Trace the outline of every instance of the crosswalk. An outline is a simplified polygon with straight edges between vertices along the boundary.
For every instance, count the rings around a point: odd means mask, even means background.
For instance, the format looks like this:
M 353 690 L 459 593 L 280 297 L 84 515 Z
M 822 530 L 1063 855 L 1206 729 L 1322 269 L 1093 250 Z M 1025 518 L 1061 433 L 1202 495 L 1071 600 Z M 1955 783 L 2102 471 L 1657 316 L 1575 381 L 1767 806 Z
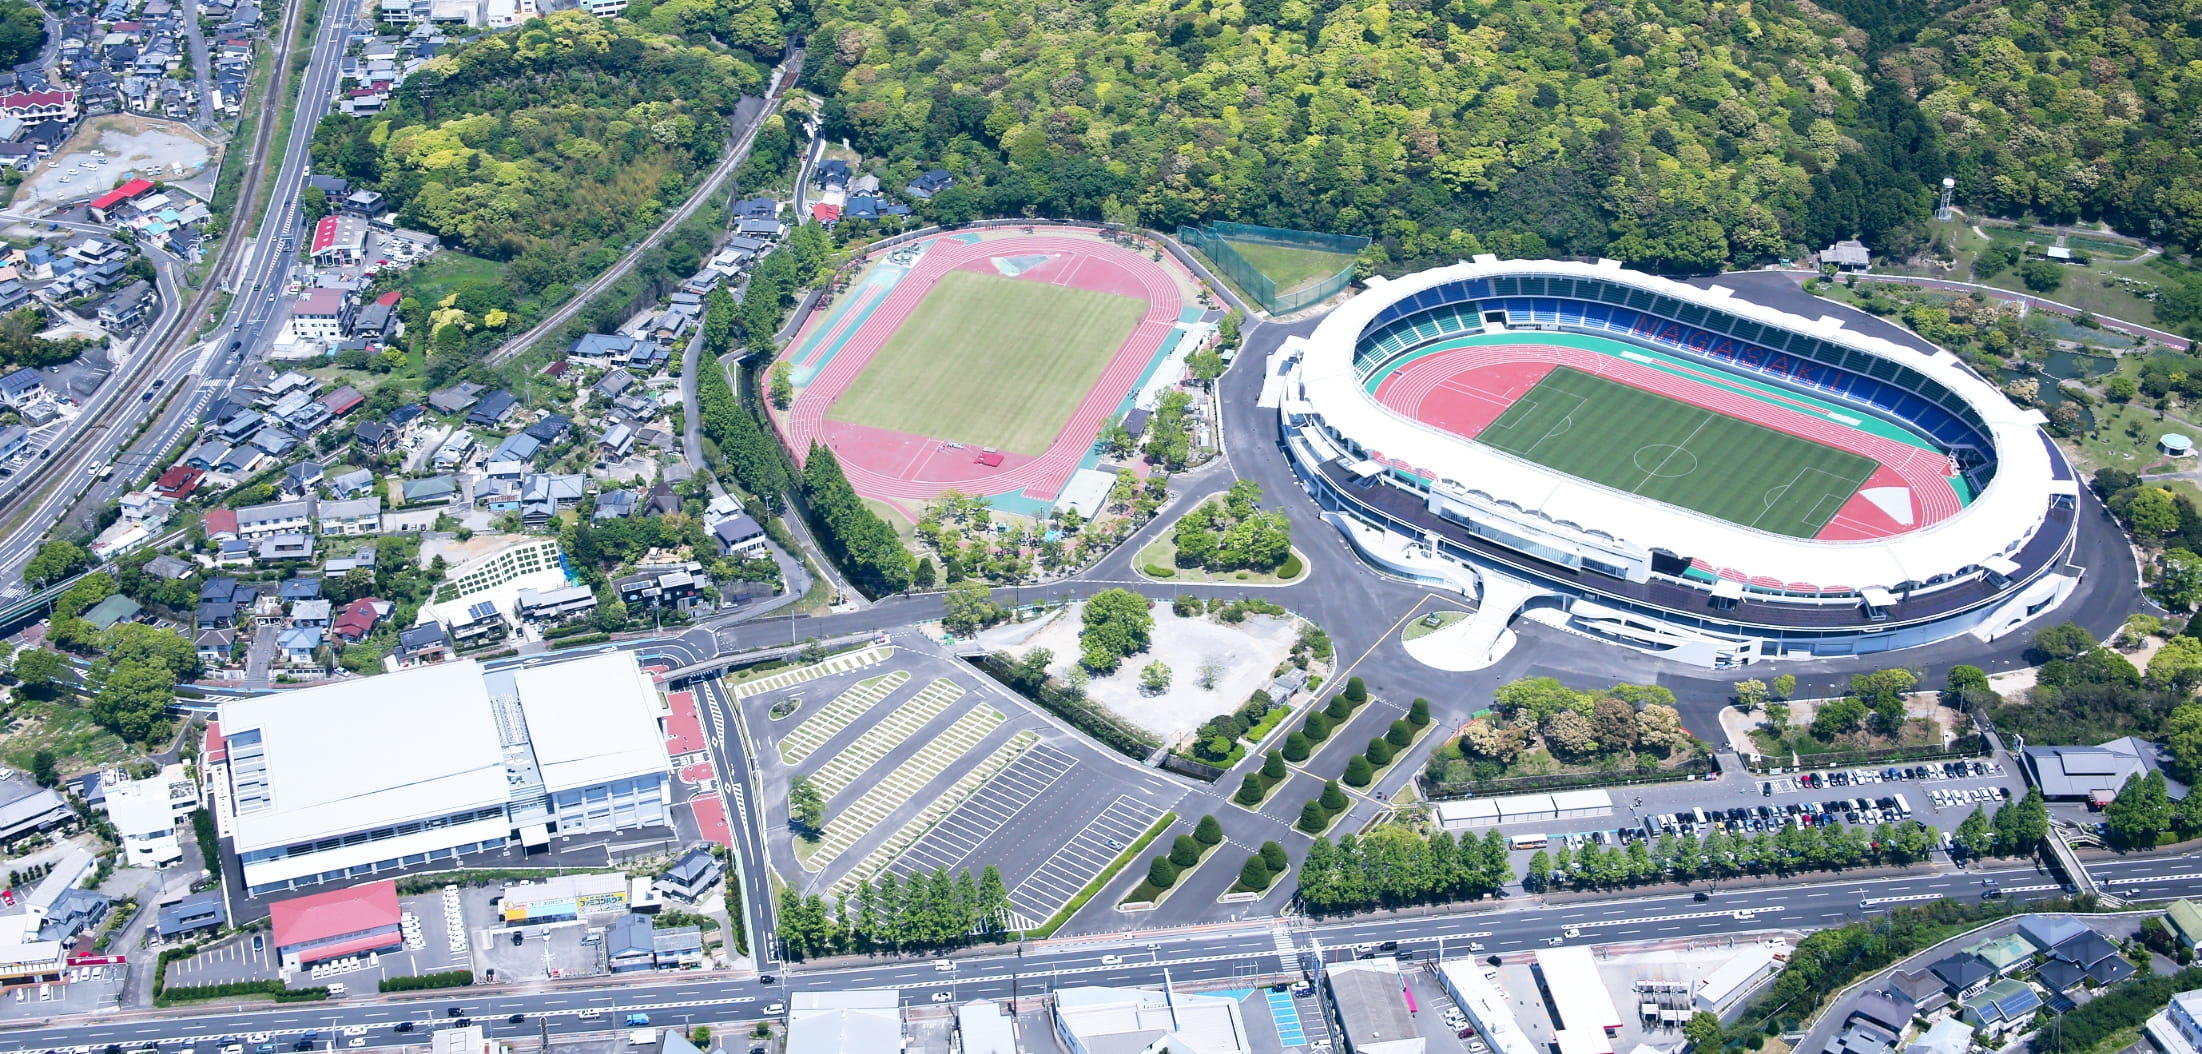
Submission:
M 777 672 L 736 686 L 735 695 L 737 700 L 789 687 L 812 679 L 878 664 L 890 658 L 896 650 L 893 646 L 873 646 L 858 651 L 831 657 L 820 663 Z
M 1280 963 L 1280 972 L 1290 972 L 1299 968 L 1299 955 L 1293 935 L 1289 927 L 1277 926 L 1272 929 L 1273 943 L 1277 951 Z

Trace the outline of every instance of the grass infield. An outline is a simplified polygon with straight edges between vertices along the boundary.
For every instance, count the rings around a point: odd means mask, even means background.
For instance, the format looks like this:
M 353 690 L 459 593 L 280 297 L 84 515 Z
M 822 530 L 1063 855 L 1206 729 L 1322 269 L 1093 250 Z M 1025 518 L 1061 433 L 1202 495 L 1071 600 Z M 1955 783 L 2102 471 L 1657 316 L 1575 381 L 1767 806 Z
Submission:
M 1555 369 L 1478 435 L 1478 442 L 1586 480 L 1768 532 L 1797 537 L 1814 537 L 1875 470 L 1875 461 L 1610 380 L 1564 367 Z
M 1289 293 L 1332 276 L 1355 263 L 1353 255 L 1315 250 L 1293 248 L 1258 242 L 1225 239 L 1233 250 L 1272 281 L 1279 294 Z
M 945 273 L 828 411 L 829 419 L 1030 455 L 1044 453 L 1130 335 L 1148 307 L 1143 299 L 958 270 Z

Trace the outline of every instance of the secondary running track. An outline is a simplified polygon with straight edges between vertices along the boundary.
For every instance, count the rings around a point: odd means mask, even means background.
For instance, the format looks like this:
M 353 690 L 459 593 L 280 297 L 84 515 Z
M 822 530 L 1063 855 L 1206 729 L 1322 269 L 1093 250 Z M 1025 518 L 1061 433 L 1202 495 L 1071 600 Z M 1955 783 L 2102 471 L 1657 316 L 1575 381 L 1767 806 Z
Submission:
M 1380 385 L 1375 397 L 1382 405 L 1419 422 L 1472 440 L 1557 366 L 1565 366 L 1874 460 L 1879 467 L 1816 536 L 1821 541 L 1854 541 L 1890 537 L 1936 524 L 1957 515 L 1964 508 L 1951 482 L 1947 456 L 1831 421 L 1802 402 L 1791 408 L 1595 351 L 1525 340 L 1519 343 L 1471 345 L 1428 354 L 1394 370 Z M 1626 434 L 1627 422 L 1610 422 L 1618 437 Z M 1782 392 L 1768 391 L 1768 398 L 1783 399 Z M 1739 384 L 1738 379 L 1723 374 L 1721 380 Z
M 780 424 L 791 451 L 802 460 L 815 439 L 832 449 L 857 493 L 905 508 L 949 490 L 993 496 L 1015 491 L 1032 498 L 1054 500 L 1091 449 L 1107 419 L 1129 394 L 1179 321 L 1186 291 L 1166 269 L 1139 252 L 1089 238 L 1042 234 L 965 241 L 965 236 L 947 235 L 930 241 L 913 267 L 861 314 L 839 349 L 808 383 Z M 994 258 L 1046 256 L 1047 262 L 1024 269 L 1015 278 L 1145 299 L 1147 311 L 1045 451 L 1035 457 L 1004 452 L 999 466 L 981 464 L 976 450 L 949 446 L 941 439 L 827 420 L 828 411 L 943 275 L 958 269 L 997 275 Z M 820 313 L 813 325 L 832 329 L 799 337 L 794 347 L 812 346 L 820 339 L 841 341 L 854 312 L 844 312 L 837 322 Z

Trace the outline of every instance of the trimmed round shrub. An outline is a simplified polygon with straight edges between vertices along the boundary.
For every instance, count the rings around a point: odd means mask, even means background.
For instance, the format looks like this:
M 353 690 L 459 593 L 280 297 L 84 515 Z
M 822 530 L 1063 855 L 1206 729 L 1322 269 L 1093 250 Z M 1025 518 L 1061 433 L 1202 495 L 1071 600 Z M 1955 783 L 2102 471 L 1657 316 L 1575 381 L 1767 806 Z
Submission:
M 1198 841 L 1189 835 L 1180 834 L 1175 837 L 1168 855 L 1170 862 L 1180 868 L 1189 868 L 1199 863 L 1203 852 L 1203 847 Z
M 1344 694 L 1350 704 L 1357 706 L 1366 701 L 1368 696 L 1364 682 L 1360 677 L 1356 676 L 1349 679 Z
M 1148 883 L 1158 889 L 1167 890 L 1174 884 L 1179 875 L 1179 870 L 1167 856 L 1157 856 L 1151 860 L 1147 878 Z
M 1213 815 L 1204 815 L 1195 828 L 1193 837 L 1201 846 L 1214 846 L 1222 843 L 1225 839 L 1224 833 L 1221 829 L 1220 824 Z
M 1427 699 L 1417 697 L 1412 703 L 1407 720 L 1417 728 L 1430 724 L 1431 718 Z
M 1304 563 L 1297 554 L 1289 554 L 1284 561 L 1280 564 L 1275 573 L 1280 578 L 1288 580 L 1297 578 L 1303 574 L 1305 570 Z
M 1342 722 L 1348 719 L 1352 712 L 1352 707 L 1343 696 L 1333 696 L 1322 712 L 1335 722 Z
M 1271 874 L 1281 874 L 1289 867 L 1289 857 L 1285 849 L 1276 841 L 1266 841 L 1261 846 L 1260 853 Z
M 1339 787 L 1336 780 L 1326 781 L 1324 789 L 1319 800 L 1324 808 L 1334 813 L 1345 809 L 1348 804 L 1348 800 Z
M 1373 765 L 1380 766 L 1389 764 L 1395 755 L 1389 743 L 1381 738 L 1371 740 L 1363 756 Z
M 1243 866 L 1238 879 L 1240 885 L 1249 890 L 1262 890 L 1267 888 L 1272 878 L 1272 874 L 1261 856 L 1255 855 L 1249 857 Z
M 1257 806 L 1263 799 L 1265 792 L 1264 788 L 1259 778 L 1250 773 L 1242 782 L 1241 786 L 1234 796 L 1234 800 L 1243 806 Z
M 1260 775 L 1271 781 L 1282 779 L 1287 775 L 1286 759 L 1278 751 L 1274 749 L 1266 753 Z
M 1373 779 L 1374 769 L 1366 757 L 1357 755 L 1349 760 L 1343 776 L 1344 782 L 1357 788 L 1366 788 Z
M 1301 831 L 1311 834 L 1320 833 L 1328 827 L 1330 813 L 1322 807 L 1319 801 L 1311 800 L 1305 804 L 1297 825 Z
M 1311 755 L 1312 743 L 1302 731 L 1296 730 L 1287 735 L 1282 750 L 1282 757 L 1293 762 L 1303 762 Z
M 1404 748 L 1412 744 L 1414 737 L 1414 726 L 1404 719 L 1392 721 L 1386 733 L 1385 738 L 1394 748 Z
M 1302 727 L 1307 738 L 1314 742 L 1325 742 L 1334 728 L 1331 721 L 1323 712 L 1317 712 L 1309 714 Z

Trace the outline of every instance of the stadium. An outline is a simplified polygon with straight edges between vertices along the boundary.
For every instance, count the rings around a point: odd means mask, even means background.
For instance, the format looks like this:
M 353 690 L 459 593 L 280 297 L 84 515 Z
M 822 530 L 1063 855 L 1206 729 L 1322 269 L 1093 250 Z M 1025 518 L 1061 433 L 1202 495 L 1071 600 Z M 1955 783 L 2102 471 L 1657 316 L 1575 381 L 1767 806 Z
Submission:
M 1904 649 L 1966 633 L 1993 640 L 2069 596 L 2078 578 L 2063 568 L 2075 539 L 2079 482 L 2030 409 L 2018 408 L 1946 350 L 1930 353 L 1847 328 L 1833 317 L 1802 318 L 1733 296 L 1600 263 L 1504 261 L 1486 257 L 1389 281 L 1381 280 L 1274 353 L 1265 399 L 1278 406 L 1283 443 L 1309 492 L 1361 555 L 1384 570 L 1476 597 L 1479 609 L 1447 642 L 1480 666 L 1505 653 L 1517 614 L 1702 666 L 1723 667 L 1774 657 L 1842 656 Z

